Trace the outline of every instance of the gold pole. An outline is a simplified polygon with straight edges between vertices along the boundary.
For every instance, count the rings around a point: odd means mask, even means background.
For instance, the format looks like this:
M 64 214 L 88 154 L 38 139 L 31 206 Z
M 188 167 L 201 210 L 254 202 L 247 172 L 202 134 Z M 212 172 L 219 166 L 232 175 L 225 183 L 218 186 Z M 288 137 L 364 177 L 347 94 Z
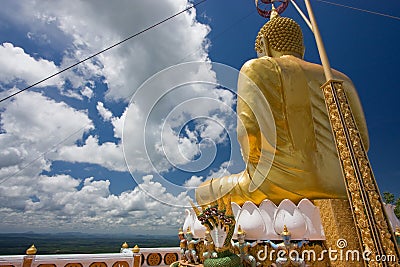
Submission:
M 363 143 L 348 102 L 345 90 L 341 81 L 337 81 L 331 80 L 322 86 L 329 118 L 331 125 L 347 191 L 349 202 L 360 243 L 361 248 L 370 252 L 370 259 L 374 260 L 381 258 L 396 257 L 391 261 L 381 262 L 364 261 L 365 266 L 399 266 L 398 262 L 400 255 L 396 244 L 396 240 L 390 226 L 390 223 L 386 214 L 376 181 L 365 149 Z
M 334 80 L 333 79 L 333 77 L 329 61 L 326 52 L 323 41 L 322 40 L 314 14 L 309 0 L 305 0 L 307 11 L 309 15 L 310 19 L 317 46 L 321 61 L 324 70 L 326 81 Z
M 309 0 L 305 0 L 322 64 L 327 82 L 321 86 L 324 96 L 330 122 L 342 170 L 347 191 L 348 197 L 361 247 L 370 252 L 370 259 L 373 261 L 363 261 L 364 265 L 369 266 L 398 266 L 400 258 L 400 253 L 397 247 L 397 243 L 384 208 L 382 199 L 364 146 L 350 107 L 342 81 L 338 81 L 334 80 L 326 52 L 316 21 L 311 5 Z M 389 262 L 385 261 L 377 262 L 378 257 L 389 257 L 387 256 L 395 257 L 395 260 Z
M 309 20 L 300 8 L 296 3 L 294 0 L 290 0 L 290 1 L 292 4 L 296 9 L 303 19 L 312 32 L 313 32 L 313 29 L 311 24 Z

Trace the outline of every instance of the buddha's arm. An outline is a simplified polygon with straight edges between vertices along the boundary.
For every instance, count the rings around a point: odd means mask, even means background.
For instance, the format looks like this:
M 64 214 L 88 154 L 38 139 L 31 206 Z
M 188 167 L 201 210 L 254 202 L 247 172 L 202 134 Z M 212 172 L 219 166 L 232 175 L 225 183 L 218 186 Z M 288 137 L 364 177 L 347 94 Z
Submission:
M 249 61 L 242 67 L 238 81 L 238 103 L 237 107 L 238 119 L 238 139 L 241 146 L 242 152 L 244 159 L 248 159 L 250 163 L 257 163 L 260 157 L 261 151 L 261 142 L 262 138 L 260 128 L 266 123 L 265 120 L 266 115 L 269 111 L 268 102 L 266 99 L 268 94 L 273 94 L 281 85 L 279 70 L 276 64 L 267 57 L 262 57 L 264 58 L 254 59 Z

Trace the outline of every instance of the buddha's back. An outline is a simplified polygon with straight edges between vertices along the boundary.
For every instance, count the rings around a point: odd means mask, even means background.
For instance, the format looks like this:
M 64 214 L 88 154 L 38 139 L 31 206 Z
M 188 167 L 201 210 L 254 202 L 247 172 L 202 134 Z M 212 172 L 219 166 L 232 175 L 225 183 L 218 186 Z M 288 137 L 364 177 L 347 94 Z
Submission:
M 338 158 L 322 92 L 320 87 L 325 81 L 322 66 L 306 62 L 293 56 L 283 56 L 279 58 L 263 57 L 249 61 L 243 66 L 238 84 L 238 93 L 241 98 L 238 102 L 238 136 L 242 149 L 243 158 L 247 162 L 248 184 L 243 182 L 242 186 L 248 187 L 248 191 L 258 190 L 267 198 L 277 203 L 286 197 L 296 202 L 303 198 L 315 199 L 326 198 L 347 198 Z M 368 134 L 362 109 L 356 92 L 350 80 L 344 75 L 338 72 L 334 72 L 335 78 L 344 81 L 344 87 L 349 98 L 350 104 L 365 145 L 368 146 Z M 273 119 L 265 120 L 259 115 L 268 112 L 259 103 L 259 95 L 254 94 L 254 85 L 261 91 L 269 106 Z M 272 129 L 276 130 L 276 137 L 274 141 Z M 277 150 L 271 150 L 274 145 Z
M 343 177 L 327 113 L 323 94 L 320 88 L 325 82 L 322 66 L 302 60 L 304 49 L 301 29 L 292 19 L 275 16 L 260 30 L 256 40 L 256 48 L 259 58 L 251 60 L 244 64 L 240 72 L 238 83 L 238 137 L 246 167 L 244 172 L 204 182 L 196 191 L 196 199 L 199 204 L 209 203 L 230 192 L 233 201 L 239 204 L 249 201 L 259 204 L 263 199 L 269 199 L 278 204 L 282 200 L 286 198 L 296 202 L 304 198 L 315 199 L 347 198 Z M 365 148 L 368 149 L 368 134 L 364 116 L 358 96 L 350 79 L 343 74 L 333 71 L 335 79 L 342 81 L 354 117 L 362 137 Z

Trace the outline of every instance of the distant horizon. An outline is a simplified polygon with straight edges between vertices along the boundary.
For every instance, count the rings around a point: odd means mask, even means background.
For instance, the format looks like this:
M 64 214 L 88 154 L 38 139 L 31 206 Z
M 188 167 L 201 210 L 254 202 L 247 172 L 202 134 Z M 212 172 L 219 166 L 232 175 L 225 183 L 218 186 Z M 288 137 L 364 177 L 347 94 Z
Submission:
M 79 235 L 39 234 L 23 234 L 9 233 L 11 234 L 0 233 L 0 255 L 24 255 L 26 250 L 32 245 L 36 246 L 38 255 L 69 254 L 78 254 L 109 253 L 119 253 L 122 246 L 126 241 L 131 248 L 137 245 L 141 248 L 166 247 L 179 247 L 179 241 L 178 236 L 159 236 L 133 235 L 120 236 L 107 234 L 87 235 L 85 234 Z
M 27 231 L 25 232 L 0 232 L 0 235 L 10 235 L 14 234 L 19 235 L 29 234 L 34 235 L 69 235 L 73 234 L 91 236 L 108 236 L 125 237 L 123 236 L 132 237 L 163 237 L 169 237 L 176 236 L 173 234 L 152 234 L 148 233 L 144 234 L 124 233 L 108 233 L 92 232 L 94 233 L 80 231 L 76 232 L 72 231 L 72 232 L 65 231 L 67 232 L 43 232 Z

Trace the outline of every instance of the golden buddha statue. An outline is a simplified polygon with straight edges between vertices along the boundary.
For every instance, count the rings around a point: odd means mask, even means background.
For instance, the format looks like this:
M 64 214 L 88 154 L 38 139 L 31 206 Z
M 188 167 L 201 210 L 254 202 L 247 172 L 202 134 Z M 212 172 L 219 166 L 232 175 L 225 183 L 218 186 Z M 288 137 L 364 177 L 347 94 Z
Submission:
M 326 82 L 322 66 L 304 61 L 304 53 L 303 36 L 300 26 L 292 19 L 281 17 L 274 11 L 271 20 L 264 25 L 258 34 L 255 45 L 258 57 L 245 63 L 241 69 L 238 81 L 238 102 L 237 106 L 238 120 L 237 132 L 243 158 L 246 163 L 246 169 L 241 173 L 206 181 L 196 189 L 196 200 L 201 205 L 205 205 L 230 192 L 232 201 L 240 205 L 248 200 L 258 205 L 266 198 L 277 204 L 286 198 L 296 203 L 304 198 L 312 199 L 348 199 L 329 120 L 327 114 L 323 93 L 320 87 Z M 351 81 L 346 75 L 333 70 L 334 78 L 342 81 L 358 128 L 361 134 L 366 151 L 369 144 L 367 128 L 362 108 L 356 91 Z M 273 115 L 269 115 L 265 105 L 260 105 L 260 94 L 265 99 Z

